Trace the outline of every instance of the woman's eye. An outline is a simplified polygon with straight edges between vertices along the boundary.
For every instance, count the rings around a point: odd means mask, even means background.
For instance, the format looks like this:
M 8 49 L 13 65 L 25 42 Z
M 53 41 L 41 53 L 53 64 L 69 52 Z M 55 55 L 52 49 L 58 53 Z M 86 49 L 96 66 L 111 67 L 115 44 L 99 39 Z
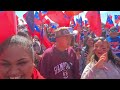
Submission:
M 27 63 L 28 62 L 19 62 L 18 65 L 23 65 Z
M 0 63 L 0 65 L 7 67 L 11 65 L 8 63 Z

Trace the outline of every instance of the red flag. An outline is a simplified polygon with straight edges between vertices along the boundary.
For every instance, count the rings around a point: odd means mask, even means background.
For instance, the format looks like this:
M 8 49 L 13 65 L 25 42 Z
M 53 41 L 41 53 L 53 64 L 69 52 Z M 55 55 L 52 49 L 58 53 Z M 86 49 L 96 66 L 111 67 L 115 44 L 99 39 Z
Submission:
M 65 14 L 61 11 L 48 11 L 47 14 L 48 17 L 53 21 L 58 24 L 59 24 L 60 28 L 61 26 L 65 26 L 68 27 L 70 23 L 70 19 L 66 18 L 65 19 Z
M 47 48 L 51 47 L 52 45 L 46 36 L 44 35 L 42 39 L 44 39 L 42 41 L 43 45 Z M 38 39 L 41 39 L 41 36 L 39 32 L 35 31 L 34 30 L 34 35 L 36 35 L 40 38 Z
M 42 24 L 42 21 L 35 18 L 34 17 L 34 22 L 37 26 L 38 25 Z
M 64 12 L 67 16 L 71 17 L 75 15 L 77 15 L 82 12 L 84 11 L 66 11 Z
M 86 14 L 86 19 L 87 17 L 90 27 L 90 28 L 96 35 L 97 36 L 101 36 L 102 32 L 101 19 L 100 15 L 100 11 L 88 11 Z
M 42 12 L 39 12 L 39 17 L 42 22 L 43 18 L 47 15 L 42 13 Z
M 23 17 L 26 22 L 26 17 L 28 12 L 26 12 L 23 16 Z
M 18 22 L 18 18 L 20 18 L 16 15 L 17 26 L 19 23 Z
M 0 14 L 0 43 L 1 43 L 5 40 L 11 36 L 16 34 L 17 28 L 16 16 L 15 11 L 1 11 Z

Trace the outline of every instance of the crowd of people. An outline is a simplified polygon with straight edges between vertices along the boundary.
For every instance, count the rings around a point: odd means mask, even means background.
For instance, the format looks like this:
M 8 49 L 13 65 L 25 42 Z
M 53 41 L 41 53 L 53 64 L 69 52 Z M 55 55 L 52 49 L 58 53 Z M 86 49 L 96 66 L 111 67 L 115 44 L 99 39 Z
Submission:
M 49 28 L 46 29 L 44 33 L 52 44 L 52 47 L 48 48 L 45 47 L 36 34 L 32 38 L 25 25 L 18 25 L 18 32 L 16 35 L 12 36 L 3 42 L 0 46 L 0 78 L 3 79 L 120 79 L 120 34 L 119 34 L 117 29 L 115 26 L 110 28 L 107 32 L 108 36 L 104 31 L 101 37 L 97 37 L 89 28 L 90 27 L 85 27 L 79 28 L 79 39 L 77 39 L 78 37 L 74 33 L 70 33 L 69 27 L 59 27 L 53 31 L 55 32 L 53 33 L 50 32 Z

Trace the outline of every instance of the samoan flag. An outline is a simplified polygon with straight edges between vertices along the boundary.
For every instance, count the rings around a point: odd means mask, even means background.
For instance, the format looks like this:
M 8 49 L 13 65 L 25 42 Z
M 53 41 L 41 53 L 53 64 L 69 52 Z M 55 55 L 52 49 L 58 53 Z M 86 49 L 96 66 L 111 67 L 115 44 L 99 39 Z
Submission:
M 40 36 L 41 42 L 43 38 L 43 28 L 42 26 L 42 31 L 38 26 L 36 22 L 35 21 L 34 26 L 35 30 L 40 33 L 41 38 Z M 34 19 L 36 19 L 40 21 L 39 12 L 35 11 L 34 15 Z
M 40 16 L 41 13 L 46 14 L 45 11 L 38 11 L 40 12 L 36 11 L 35 10 L 34 17 L 34 18 L 42 22 L 42 20 L 44 17 L 42 19 Z M 34 26 L 35 30 L 40 33 L 42 39 L 43 37 L 43 33 L 44 31 L 42 26 L 42 30 L 38 27 L 36 22 L 35 21 Z M 40 23 L 42 24 L 44 23 Z
M 39 15 L 39 11 L 35 11 L 34 16 L 34 22 L 37 26 L 38 25 L 42 24 L 42 22 Z
M 115 23 L 117 23 L 117 25 L 120 21 L 120 15 L 114 15 L 115 19 Z
M 114 24 L 112 20 L 112 16 L 110 14 L 109 16 L 108 14 L 106 23 L 105 27 L 109 29 L 114 26 Z
M 44 17 L 46 16 L 48 11 L 39 11 L 39 16 L 41 21 L 43 22 Z

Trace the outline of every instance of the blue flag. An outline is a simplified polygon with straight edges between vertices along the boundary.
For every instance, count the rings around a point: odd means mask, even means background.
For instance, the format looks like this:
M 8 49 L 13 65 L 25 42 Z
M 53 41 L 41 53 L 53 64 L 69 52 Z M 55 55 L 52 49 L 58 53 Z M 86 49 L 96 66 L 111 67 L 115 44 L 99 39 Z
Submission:
M 27 15 L 26 16 L 26 22 L 32 31 L 34 32 L 34 11 L 28 11 Z
M 79 23 L 82 28 L 82 17 L 80 15 L 79 22 Z

